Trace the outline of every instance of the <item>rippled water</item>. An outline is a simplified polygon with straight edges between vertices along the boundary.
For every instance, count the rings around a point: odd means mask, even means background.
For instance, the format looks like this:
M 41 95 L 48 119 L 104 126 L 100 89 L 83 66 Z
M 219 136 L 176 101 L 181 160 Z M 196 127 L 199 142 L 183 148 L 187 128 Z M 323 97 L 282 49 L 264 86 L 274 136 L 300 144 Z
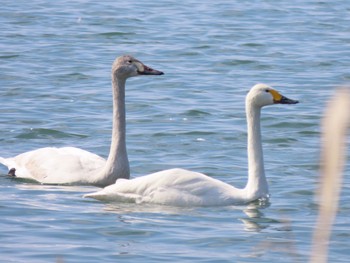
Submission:
M 82 198 L 83 194 L 97 189 L 93 187 L 46 186 L 6 178 L 6 168 L 1 168 L 0 239 L 1 262 L 297 262 L 307 261 L 317 209 L 313 196 L 318 176 L 319 142 L 319 122 L 325 103 L 337 85 L 348 83 L 350 78 L 350 3 L 343 1 L 204 1 L 192 0 L 183 2 L 169 1 L 24 1 L 4 1 L 0 10 L 0 108 L 0 156 L 10 156 L 39 147 L 72 145 L 106 156 L 109 149 L 111 126 L 111 109 L 110 66 L 115 57 L 125 53 L 132 54 L 148 65 L 165 72 L 165 76 L 133 78 L 127 82 L 127 112 L 128 152 L 133 177 L 173 167 L 181 167 L 201 172 L 238 186 L 244 186 L 246 179 L 246 131 L 244 109 L 244 97 L 251 86 L 258 82 L 270 84 L 287 96 L 302 101 L 297 105 L 277 106 L 263 109 L 263 132 L 265 163 L 271 194 L 270 204 L 262 206 L 258 204 L 236 207 L 184 208 L 127 204 L 107 204 Z M 349 220 L 349 170 L 347 166 L 340 207 L 330 243 L 330 262 L 348 262 Z

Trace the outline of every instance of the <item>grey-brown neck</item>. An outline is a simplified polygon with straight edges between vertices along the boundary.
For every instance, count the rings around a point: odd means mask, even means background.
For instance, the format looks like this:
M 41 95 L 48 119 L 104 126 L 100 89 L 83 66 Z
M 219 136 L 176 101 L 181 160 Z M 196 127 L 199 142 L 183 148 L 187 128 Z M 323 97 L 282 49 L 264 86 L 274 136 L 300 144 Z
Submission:
M 129 179 L 130 175 L 130 170 L 126 146 L 126 125 L 125 102 L 125 88 L 126 78 L 123 76 L 118 76 L 115 71 L 112 71 L 112 78 L 113 100 L 113 127 L 112 132 L 111 145 L 109 155 L 105 166 L 101 175 L 103 179 L 101 185 L 109 185 L 115 183 L 116 179 L 123 178 Z

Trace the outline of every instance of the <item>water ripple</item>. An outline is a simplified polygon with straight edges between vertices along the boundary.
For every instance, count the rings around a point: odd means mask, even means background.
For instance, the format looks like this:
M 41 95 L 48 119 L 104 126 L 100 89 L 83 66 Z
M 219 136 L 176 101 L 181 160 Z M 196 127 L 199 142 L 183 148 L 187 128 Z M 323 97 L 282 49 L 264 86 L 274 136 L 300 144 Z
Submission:
M 44 139 L 63 138 L 75 137 L 78 138 L 83 138 L 87 137 L 86 135 L 69 133 L 63 132 L 57 130 L 40 128 L 34 129 L 33 128 L 25 131 L 15 136 L 16 138 L 21 139 L 35 139 L 39 138 Z
M 25 180 L 18 181 L 7 177 L 7 168 L 0 169 L 1 244 L 2 262 L 13 262 L 258 262 L 307 262 L 311 235 L 317 210 L 314 198 L 319 166 L 319 125 L 325 103 L 333 92 L 334 87 L 349 81 L 349 3 L 345 1 L 263 1 L 205 1 L 191 0 L 183 2 L 163 1 L 27 1 L 4 1 L 0 12 L 1 108 L 0 131 L 0 156 L 10 156 L 39 147 L 73 145 L 106 157 L 109 151 L 112 122 L 112 96 L 110 80 L 111 65 L 115 57 L 125 53 L 132 54 L 148 65 L 165 72 L 163 77 L 132 78 L 128 80 L 126 94 L 127 118 L 127 144 L 132 176 L 138 176 L 173 167 L 180 167 L 200 172 L 243 188 L 247 179 L 247 142 L 244 97 L 251 86 L 258 82 L 270 84 L 286 96 L 300 100 L 300 104 L 289 107 L 283 105 L 266 108 L 262 113 L 262 135 L 266 173 L 271 194 L 269 205 L 182 209 L 170 207 L 123 204 L 106 204 L 81 198 L 84 193 L 95 191 L 96 187 L 44 186 Z M 349 176 L 345 176 L 341 205 L 334 225 L 330 253 L 330 262 L 348 262 Z

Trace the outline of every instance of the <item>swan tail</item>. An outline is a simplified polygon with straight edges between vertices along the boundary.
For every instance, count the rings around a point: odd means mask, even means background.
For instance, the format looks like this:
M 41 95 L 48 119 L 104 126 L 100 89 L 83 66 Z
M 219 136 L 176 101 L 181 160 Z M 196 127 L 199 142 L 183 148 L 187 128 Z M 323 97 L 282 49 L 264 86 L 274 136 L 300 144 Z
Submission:
M 11 168 L 16 168 L 16 164 L 13 162 L 11 158 L 7 158 L 9 159 L 1 157 L 0 158 L 0 163 L 8 168 L 8 170 L 13 169 Z
M 137 200 L 140 198 L 139 195 L 132 194 L 118 193 L 114 193 L 113 195 L 104 193 L 103 191 L 99 191 L 97 192 L 91 193 L 83 195 L 83 198 L 92 198 L 97 200 L 111 202 L 111 201 L 116 202 L 122 202 L 135 203 L 139 202 Z
M 4 166 L 8 166 L 8 164 L 7 159 L 6 159 L 2 157 L 0 157 L 0 163 L 4 165 Z
M 14 177 L 16 177 L 16 164 L 11 160 L 13 159 L 8 159 L 1 157 L 0 158 L 0 163 L 8 168 L 8 172 L 7 175 Z

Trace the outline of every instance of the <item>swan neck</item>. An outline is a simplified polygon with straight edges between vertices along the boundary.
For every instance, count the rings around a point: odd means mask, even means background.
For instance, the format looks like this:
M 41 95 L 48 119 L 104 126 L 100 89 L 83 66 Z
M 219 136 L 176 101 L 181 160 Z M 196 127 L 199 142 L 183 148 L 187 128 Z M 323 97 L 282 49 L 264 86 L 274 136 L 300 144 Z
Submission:
M 114 74 L 112 74 L 113 107 L 113 119 L 112 134 L 110 152 L 107 161 L 105 169 L 105 176 L 112 179 L 110 179 L 113 184 L 117 178 L 129 178 L 130 174 L 129 167 L 129 163 L 127 155 L 126 144 L 126 125 L 125 102 L 125 88 L 126 78 L 118 77 Z
M 112 141 L 116 142 L 123 143 L 123 141 L 125 145 L 126 128 L 126 124 L 125 103 L 125 87 L 126 79 L 119 79 L 115 77 L 112 80 L 113 103 L 113 122 Z
M 268 187 L 265 175 L 264 166 L 263 152 L 261 138 L 261 128 L 260 123 L 261 109 L 262 108 L 254 105 L 248 101 L 246 103 L 247 126 L 248 138 L 247 144 L 248 158 L 248 180 L 246 188 L 247 193 L 249 197 L 253 200 L 268 195 Z

